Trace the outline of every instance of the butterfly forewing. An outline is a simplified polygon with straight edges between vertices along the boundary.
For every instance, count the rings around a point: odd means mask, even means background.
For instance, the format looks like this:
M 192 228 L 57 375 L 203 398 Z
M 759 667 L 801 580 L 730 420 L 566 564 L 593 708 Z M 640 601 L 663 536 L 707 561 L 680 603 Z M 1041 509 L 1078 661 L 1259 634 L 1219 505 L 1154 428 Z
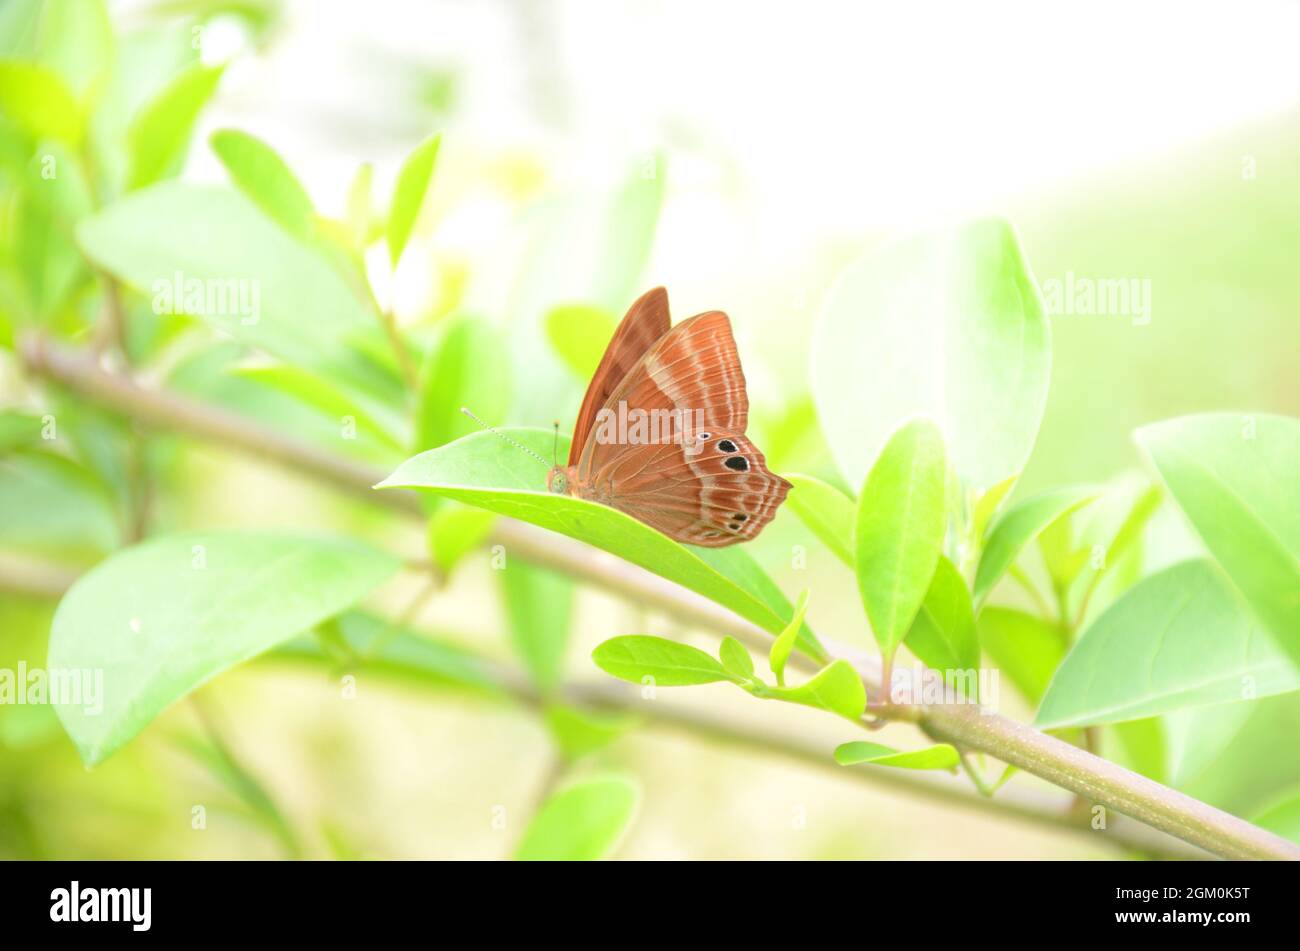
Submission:
M 600 362 L 584 397 L 571 442 L 568 464 L 573 466 L 580 458 L 598 412 L 646 352 L 670 331 L 670 319 L 667 294 L 663 287 L 657 287 L 642 295 L 631 307 L 619 325 Z

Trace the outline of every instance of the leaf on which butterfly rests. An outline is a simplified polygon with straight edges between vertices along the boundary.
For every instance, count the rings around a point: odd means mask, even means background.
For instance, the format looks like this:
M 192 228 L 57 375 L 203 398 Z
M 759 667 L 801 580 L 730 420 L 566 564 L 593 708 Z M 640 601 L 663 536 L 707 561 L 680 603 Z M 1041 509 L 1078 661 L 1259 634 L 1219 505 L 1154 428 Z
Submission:
M 790 619 L 774 606 L 779 590 L 738 547 L 714 550 L 713 561 L 704 560 L 700 551 L 682 545 L 622 512 L 590 501 L 546 492 L 546 466 L 491 433 L 479 432 L 410 458 L 376 488 L 406 488 L 421 489 L 538 525 L 601 548 L 713 600 L 774 635 L 782 631 Z M 554 433 L 543 429 L 505 429 L 502 433 L 546 459 L 551 455 Z M 799 648 L 816 659 L 825 660 L 825 654 L 804 624 Z M 561 436 L 559 456 L 566 455 L 569 443 Z

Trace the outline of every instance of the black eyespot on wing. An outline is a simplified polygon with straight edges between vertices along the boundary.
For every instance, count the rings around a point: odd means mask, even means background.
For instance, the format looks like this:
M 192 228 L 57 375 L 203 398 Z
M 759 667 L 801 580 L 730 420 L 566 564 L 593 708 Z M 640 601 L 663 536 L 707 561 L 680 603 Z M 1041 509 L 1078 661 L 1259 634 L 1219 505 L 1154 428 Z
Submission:
M 711 434 L 707 432 L 703 432 L 697 435 L 700 440 L 707 440 L 711 438 Z
M 732 456 L 724 461 L 724 465 L 733 471 L 742 472 L 748 471 L 749 467 L 748 461 L 742 456 Z
M 734 521 L 740 522 L 747 521 L 748 515 L 744 513 L 737 513 L 732 516 Z
M 735 531 L 739 531 L 741 527 L 740 523 L 732 521 L 728 526 L 730 530 Z
M 732 440 L 726 439 L 722 439 L 717 444 L 717 449 L 722 452 L 727 453 L 734 453 L 738 451 L 738 447 Z

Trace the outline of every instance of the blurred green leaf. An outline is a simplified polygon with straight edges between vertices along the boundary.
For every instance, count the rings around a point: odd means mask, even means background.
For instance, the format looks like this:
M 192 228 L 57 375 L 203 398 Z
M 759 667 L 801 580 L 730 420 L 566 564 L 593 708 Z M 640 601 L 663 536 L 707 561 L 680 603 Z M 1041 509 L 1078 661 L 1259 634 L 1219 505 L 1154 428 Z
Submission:
M 1279 754 L 1294 747 L 1295 736 L 1300 735 L 1300 691 L 1257 700 L 1180 710 L 1163 717 L 1169 743 L 1170 774 L 1175 787 L 1195 798 L 1238 815 L 1250 815 L 1272 803 L 1278 796 L 1300 783 L 1300 757 Z
M 1110 730 L 1119 744 L 1121 755 L 1113 758 L 1137 772 L 1160 783 L 1167 783 L 1167 753 L 1164 731 L 1159 717 L 1151 717 L 1122 722 L 1111 725 Z
M 855 517 L 855 502 L 837 488 L 815 477 L 799 474 L 789 474 L 785 477 L 795 486 L 787 498 L 786 504 L 825 545 L 850 568 L 854 567 L 853 532 Z
M 945 503 L 946 465 L 943 438 L 934 423 L 919 418 L 903 425 L 888 441 L 867 476 L 858 501 L 855 538 L 858 585 L 872 629 L 885 657 L 890 658 L 906 635 L 928 591 L 940 555 L 947 522 Z
M 84 260 L 74 241 L 74 230 L 77 223 L 92 211 L 93 203 L 91 192 L 75 153 L 58 142 L 42 142 L 25 172 L 14 211 L 15 254 L 33 310 L 39 317 L 48 318 L 61 307 L 80 283 L 90 277 Z
M 315 211 L 309 195 L 287 164 L 268 144 L 250 134 L 237 130 L 221 130 L 211 135 L 210 142 L 213 150 L 228 172 L 236 186 L 269 216 L 297 238 L 308 241 L 314 234 Z
M 794 648 L 807 611 L 809 600 L 809 592 L 805 589 L 799 597 L 791 620 L 774 640 L 769 653 L 769 664 L 779 686 L 784 686 L 785 682 L 784 675 L 785 667 Z
M 54 139 L 76 148 L 80 143 L 83 130 L 81 109 L 74 95 L 55 70 L 34 62 L 0 61 L 0 113 L 34 139 Z
M 57 71 L 65 80 L 70 90 L 85 102 L 93 99 L 107 77 L 113 59 L 113 36 L 106 5 L 100 0 L 37 0 L 32 5 L 11 0 L 7 6 L 34 8 L 35 16 L 29 26 L 31 43 L 28 50 L 33 58 Z M 0 22 L 0 31 L 11 25 Z
M 460 411 L 466 406 L 488 425 L 499 425 L 504 419 L 509 406 L 509 368 L 501 341 L 486 321 L 464 316 L 450 323 L 436 347 L 431 351 L 421 375 L 417 414 L 416 449 L 428 449 L 444 445 L 464 435 L 479 431 L 479 425 Z
M 1065 654 L 1066 648 L 1061 631 L 1051 622 L 1018 610 L 991 606 L 982 609 L 977 616 L 977 631 L 980 644 L 1002 673 L 1010 679 L 1020 693 L 1033 705 L 1037 705 Z
M 551 735 L 567 760 L 580 759 L 608 746 L 619 739 L 637 726 L 640 720 L 636 717 L 623 712 L 611 713 L 579 710 L 563 705 L 551 705 L 546 707 L 544 718 Z
M 584 384 L 591 379 L 616 329 L 617 321 L 611 313 L 598 307 L 582 304 L 569 304 L 551 309 L 544 319 L 547 337 L 555 351 Z
M 1188 706 L 1202 706 L 1300 690 L 1300 673 L 1265 635 L 1218 570 L 1208 561 L 1194 560 L 1176 565 L 1140 581 L 1086 629 L 1058 670 L 1041 704 L 1036 723 L 1045 728 L 1115 722 L 1157 715 Z
M 771 577 L 743 545 L 734 545 L 722 548 L 702 548 L 694 546 L 683 547 L 735 585 L 756 598 L 778 618 L 791 618 L 794 608 L 793 604 Z M 828 658 L 805 618 L 800 628 L 796 643 L 799 650 L 823 664 Z M 778 633 L 785 628 L 784 623 L 772 634 Z
M 549 693 L 557 687 L 563 672 L 564 655 L 567 648 L 573 611 L 574 585 L 568 576 L 532 565 L 519 559 L 514 559 L 500 572 L 505 596 L 505 604 L 512 642 L 534 682 L 542 693 Z
M 720 645 L 719 659 L 726 670 L 742 680 L 752 680 L 755 676 L 755 669 L 753 661 L 748 651 L 741 642 L 729 635 L 724 637 Z
M 1050 355 L 1048 324 L 1013 229 L 1002 219 L 972 221 L 952 230 L 892 242 L 848 266 L 827 295 L 814 329 L 812 387 L 823 431 L 832 435 L 831 451 L 846 481 L 856 485 L 894 430 L 907 418 L 923 414 L 936 420 L 947 438 L 952 465 L 964 484 L 983 490 L 1021 472 L 1032 448 L 1047 396 Z
M 547 800 L 530 823 L 515 853 L 515 859 L 522 861 L 593 861 L 606 857 L 613 852 L 632 820 L 639 798 L 637 787 L 630 779 L 618 775 L 585 779 L 561 789 Z
M 963 578 L 949 560 L 941 555 L 924 600 L 906 637 L 906 644 L 929 668 L 936 670 L 977 670 L 980 665 L 980 649 L 970 595 Z
M 1254 817 L 1252 823 L 1300 845 L 1300 790 L 1296 790 L 1280 799 Z
M 727 681 L 738 684 L 744 682 L 706 652 L 679 642 L 647 635 L 624 635 L 604 641 L 593 651 L 592 658 L 596 665 L 612 676 L 635 684 L 652 683 L 656 686 L 685 686 Z
M 780 633 L 789 619 L 778 612 L 775 586 L 744 553 L 736 549 L 691 549 L 676 542 L 639 521 L 612 508 L 581 499 L 546 492 L 546 466 L 491 433 L 480 432 L 410 458 L 377 487 L 423 489 L 582 540 L 714 600 L 772 634 Z M 547 459 L 552 449 L 553 432 L 536 429 L 506 429 L 504 434 Z M 815 656 L 824 656 L 805 623 L 801 646 Z M 568 440 L 560 437 L 559 457 L 567 457 Z
M 959 765 L 959 757 L 955 748 L 947 744 L 939 744 L 917 750 L 901 751 L 871 742 L 856 741 L 842 744 L 836 748 L 834 754 L 836 762 L 843 766 L 850 766 L 864 764 L 913 769 L 953 769 Z
M 1019 475 L 1012 475 L 988 489 L 980 493 L 972 514 L 970 533 L 973 538 L 982 540 L 988 526 L 1017 482 Z
M 468 554 L 484 543 L 495 523 L 497 516 L 488 511 L 460 503 L 448 501 L 433 512 L 429 520 L 428 537 L 431 558 L 444 575 L 450 574 L 457 564 Z
M 491 667 L 480 657 L 446 639 L 415 632 L 390 620 L 359 610 L 349 610 L 321 624 L 313 634 L 296 637 L 270 650 L 265 656 L 271 660 L 312 661 L 347 670 L 356 669 L 397 680 L 442 688 L 465 688 L 476 692 L 499 693 L 500 689 Z
M 356 435 L 400 453 L 404 448 L 398 429 L 400 422 L 395 416 L 385 413 L 385 407 L 360 398 L 340 384 L 312 371 L 285 364 L 240 367 L 236 371 L 242 376 L 278 390 L 319 411 L 337 425 L 349 419 L 355 424 Z M 380 423 L 380 416 L 387 417 Z
M 774 687 L 763 685 L 748 688 L 757 696 L 767 699 L 775 699 L 822 709 L 854 721 L 860 720 L 865 710 L 866 698 L 865 689 L 861 677 L 848 660 L 838 659 L 825 667 L 807 681 L 797 686 L 778 686 Z
M 364 162 L 358 168 L 349 186 L 346 202 L 346 220 L 351 241 L 354 247 L 360 249 L 369 244 L 374 224 L 372 201 L 373 174 L 374 166 L 369 162 Z
M 387 238 L 391 262 L 395 267 L 406 246 L 423 204 L 432 176 L 441 141 L 441 134 L 436 134 L 424 140 L 408 155 L 399 172 L 393 194 L 388 217 Z
M 214 93 L 225 67 L 208 67 L 196 62 L 181 72 L 135 116 L 127 132 L 130 160 L 127 181 L 128 190 L 140 188 L 162 178 L 179 166 L 185 154 L 198 115 Z
M 1212 554 L 1293 661 L 1300 668 L 1300 506 L 1297 502 L 1297 487 L 1300 483 L 1300 420 L 1272 415 L 1204 414 L 1157 423 L 1138 430 L 1137 439 L 1149 455 L 1174 498 Z
M 657 227 L 664 191 L 664 159 L 660 154 L 644 157 L 632 175 L 613 195 L 607 211 L 595 269 L 592 299 L 612 313 L 621 313 L 638 294 L 640 280 L 650 255 Z
M 241 307 L 216 309 L 257 311 L 248 313 L 212 312 L 206 304 L 196 316 L 239 341 L 263 349 L 298 367 L 339 374 L 362 385 L 371 382 L 345 341 L 373 324 L 374 318 L 325 259 L 286 234 L 243 196 L 228 189 L 166 182 L 123 198 L 81 222 L 77 230 L 78 242 L 93 261 L 150 298 L 156 313 L 190 312 L 186 299 L 191 285 L 220 301 L 215 291 L 224 291 L 228 306 L 232 288 Z M 202 227 L 180 226 L 185 222 L 202 222 Z
M 244 534 L 199 534 L 161 537 L 118 552 L 79 579 L 61 601 L 51 630 L 48 666 L 53 669 L 103 671 L 102 691 L 95 705 L 57 704 L 58 715 L 87 765 L 97 764 L 141 731 L 162 710 L 220 672 L 266 650 L 347 607 L 391 575 L 399 567 L 396 558 L 355 543 L 315 538 Z
M 1092 488 L 1068 487 L 1042 493 L 1018 503 L 998 519 L 990 528 L 979 563 L 973 588 L 975 602 L 980 603 L 987 597 L 996 583 L 1015 561 L 1024 547 L 1048 526 L 1062 516 L 1091 501 L 1098 493 Z
M 51 556 L 88 560 L 112 550 L 119 542 L 121 531 L 111 492 L 86 469 L 64 456 L 43 452 L 27 452 L 0 459 L 0 509 L 4 514 L 0 521 L 0 543 L 22 550 Z

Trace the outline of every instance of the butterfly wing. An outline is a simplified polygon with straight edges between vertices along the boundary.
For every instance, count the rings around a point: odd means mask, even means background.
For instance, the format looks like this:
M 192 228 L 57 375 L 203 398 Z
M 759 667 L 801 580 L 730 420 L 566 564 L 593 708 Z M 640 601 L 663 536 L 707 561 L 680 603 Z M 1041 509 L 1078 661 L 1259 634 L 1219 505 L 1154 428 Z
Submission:
M 666 441 L 655 444 L 631 444 L 590 439 L 581 455 L 577 472 L 579 493 L 629 513 L 679 541 L 709 547 L 720 547 L 755 537 L 772 518 L 792 486 L 769 471 L 763 455 L 744 434 L 748 415 L 748 400 L 738 354 L 726 315 L 715 311 L 696 316 L 669 330 L 642 358 L 604 405 L 614 414 L 623 402 L 627 412 L 680 411 L 692 421 L 702 420 L 704 429 L 694 433 L 699 442 Z
M 671 323 L 666 290 L 661 286 L 647 292 L 635 301 L 619 325 L 600 362 L 584 397 L 571 442 L 568 464 L 573 466 L 580 458 L 599 411 L 647 351 L 669 331 Z
M 598 490 L 608 490 L 606 503 L 641 520 L 678 541 L 705 547 L 721 547 L 752 539 L 772 520 L 792 485 L 768 470 L 763 454 L 743 434 L 714 429 L 694 454 L 682 443 L 628 446 L 601 466 L 594 483 Z
M 706 426 L 742 435 L 747 427 L 749 404 L 738 353 L 726 313 L 710 311 L 683 321 L 661 338 L 611 396 L 607 405 L 614 409 L 621 400 L 630 408 L 700 410 Z

